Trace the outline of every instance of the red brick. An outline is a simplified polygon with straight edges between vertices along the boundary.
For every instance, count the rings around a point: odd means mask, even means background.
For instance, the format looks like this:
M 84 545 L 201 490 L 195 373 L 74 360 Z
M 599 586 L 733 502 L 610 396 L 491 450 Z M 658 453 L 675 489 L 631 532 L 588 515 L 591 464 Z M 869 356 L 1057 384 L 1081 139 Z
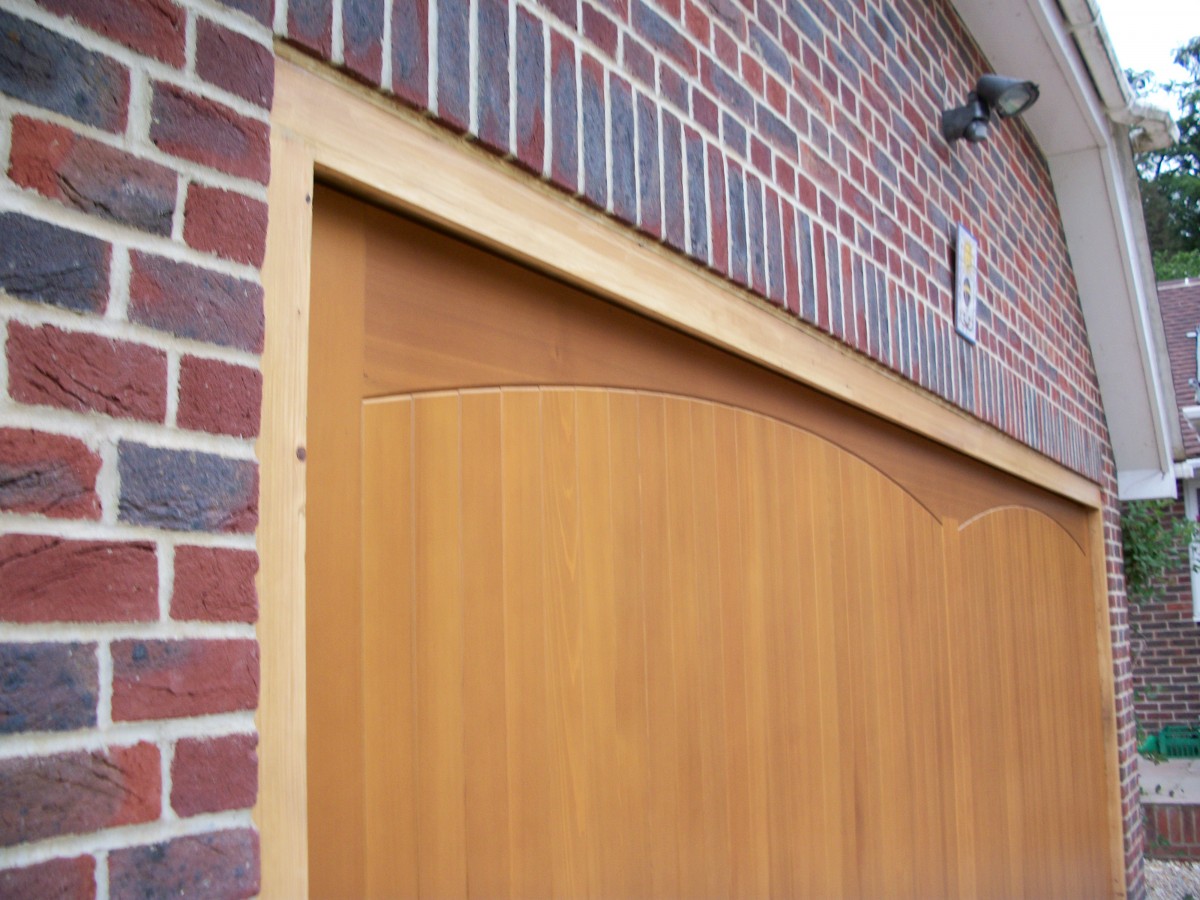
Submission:
M 0 735 L 28 732 L 69 731 L 96 725 L 98 678 L 96 644 L 39 642 L 0 644 L 0 668 L 3 690 L 0 694 Z
M 69 16 L 89 28 L 136 51 L 175 66 L 182 66 L 185 60 L 186 12 L 172 0 L 106 0 L 102 4 L 91 0 L 37 0 L 42 6 L 59 15 Z
M 154 84 L 150 137 L 153 143 L 164 152 L 237 176 L 243 177 L 266 184 L 270 170 L 269 127 L 263 122 L 242 116 L 227 107 L 172 85 L 159 82 Z
M 160 235 L 170 235 L 176 193 L 176 175 L 166 168 L 81 136 L 54 124 L 17 116 L 13 121 L 9 175 L 15 183 L 83 212 Z
M 0 846 L 8 846 L 55 836 L 85 833 L 105 828 L 155 821 L 160 815 L 161 776 L 158 747 L 145 742 L 129 747 L 114 747 L 105 751 L 75 752 L 49 756 L 23 757 L 0 760 Z
M 197 74 L 206 81 L 259 106 L 270 108 L 273 99 L 274 77 L 274 54 L 269 47 L 202 17 L 198 22 L 195 66 Z
M 63 331 L 53 326 L 32 328 L 13 321 L 9 329 L 8 350 L 11 396 L 22 403 L 51 406 L 81 412 L 96 412 L 116 417 L 162 423 L 166 410 L 167 361 L 165 353 L 147 346 L 85 333 Z
M 206 813 L 249 808 L 255 804 L 258 786 L 257 736 L 253 734 L 241 734 L 213 739 L 182 739 L 176 745 L 172 765 L 172 781 L 171 804 L 176 813 L 183 817 Z
M 255 551 L 189 546 L 178 546 L 175 553 L 174 587 L 171 603 L 172 619 L 232 622 L 254 622 L 257 618 L 258 607 L 255 577 L 260 562 Z
M 89 900 L 95 896 L 95 859 L 89 855 L 80 857 L 54 859 L 22 868 L 0 871 L 0 897 L 13 898 L 71 898 L 75 900 Z
M 163 843 L 114 851 L 109 854 L 110 896 L 115 900 L 143 900 L 147 897 L 195 896 L 220 900 L 235 900 L 256 896 L 260 887 L 259 839 L 257 833 L 248 828 L 179 838 Z
M 258 352 L 262 351 L 264 327 L 263 291 L 261 286 L 220 273 L 135 250 L 132 254 L 129 315 L 132 321 L 188 338 Z
M 257 436 L 259 430 L 262 394 L 262 375 L 258 370 L 207 359 L 188 356 L 181 361 L 178 423 L 181 427 L 243 437 Z
M 113 683 L 112 712 L 114 721 L 127 721 L 183 717 L 255 709 L 258 701 L 259 671 L 258 646 L 254 640 L 124 640 L 112 643 Z
M 184 239 L 191 246 L 199 250 L 215 253 L 225 258 L 257 267 L 262 265 L 265 249 L 267 222 L 267 207 L 264 203 L 239 193 L 194 183 L 189 186 L 185 210 Z
M 275 5 L 275 0 L 219 0 L 224 6 L 239 10 L 264 25 L 270 26 L 273 22 Z
M 151 621 L 158 616 L 158 581 L 156 552 L 153 544 L 146 542 L 79 541 L 39 535 L 11 534 L 0 536 L 0 619 L 12 622 L 80 621 L 85 622 L 122 621 Z
M 95 492 L 95 483 L 101 464 L 99 456 L 75 438 L 27 430 L 0 428 L 0 510 L 23 513 L 32 513 L 62 518 L 99 519 L 100 504 Z

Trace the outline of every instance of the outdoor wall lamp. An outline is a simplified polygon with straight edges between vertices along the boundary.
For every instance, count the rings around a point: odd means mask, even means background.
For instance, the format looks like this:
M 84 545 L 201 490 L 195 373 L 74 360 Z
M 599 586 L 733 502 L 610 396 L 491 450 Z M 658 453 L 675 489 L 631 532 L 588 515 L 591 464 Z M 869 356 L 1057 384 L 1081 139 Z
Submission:
M 946 141 L 951 143 L 963 138 L 972 143 L 982 143 L 988 137 L 988 127 L 993 109 L 1002 118 L 1008 118 L 1022 113 L 1034 104 L 1039 96 L 1039 88 L 1035 83 L 993 74 L 987 74 L 980 77 L 973 92 L 969 93 L 966 105 L 941 112 L 942 133 Z

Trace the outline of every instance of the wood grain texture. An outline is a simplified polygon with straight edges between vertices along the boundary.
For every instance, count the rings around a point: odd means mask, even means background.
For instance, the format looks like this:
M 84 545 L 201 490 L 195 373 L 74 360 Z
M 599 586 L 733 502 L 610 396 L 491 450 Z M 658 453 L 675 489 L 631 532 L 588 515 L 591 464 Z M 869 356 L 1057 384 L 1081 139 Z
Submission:
M 325 385 L 320 397 L 354 393 L 349 413 L 363 422 L 337 449 L 361 461 L 361 499 L 339 506 L 362 521 L 362 590 L 336 599 L 358 604 L 359 632 L 311 615 L 331 660 L 362 647 L 358 686 L 339 683 L 338 711 L 314 709 L 311 717 L 388 716 L 327 740 L 362 744 L 360 879 L 385 894 L 436 896 L 1096 896 L 1114 885 L 1095 598 L 1087 512 L 889 426 L 799 390 L 633 317 L 612 319 L 593 300 L 538 280 L 524 285 L 549 312 L 531 344 L 513 339 L 509 368 L 538 367 L 536 342 L 557 333 L 550 355 L 571 383 L 428 385 L 382 397 L 367 335 L 393 328 L 387 354 L 419 354 L 470 375 L 515 300 L 490 277 L 440 294 L 430 282 L 397 274 L 440 252 L 431 236 L 406 251 L 407 227 L 379 233 L 374 211 L 359 210 L 363 240 L 343 244 L 358 262 L 325 261 L 346 304 L 345 275 L 362 270 L 360 337 L 365 366 L 349 369 L 354 390 Z M 483 331 L 469 340 L 427 329 L 408 336 L 403 324 L 460 301 L 473 311 L 451 329 Z M 314 794 L 344 779 L 347 760 L 309 752 Z M 619 386 L 598 384 L 613 360 L 653 352 L 654 365 L 630 364 Z M 317 219 L 350 213 L 355 203 L 321 191 Z M 316 854 L 312 883 L 328 883 L 347 863 Z M 576 312 L 598 330 L 600 351 L 586 345 Z

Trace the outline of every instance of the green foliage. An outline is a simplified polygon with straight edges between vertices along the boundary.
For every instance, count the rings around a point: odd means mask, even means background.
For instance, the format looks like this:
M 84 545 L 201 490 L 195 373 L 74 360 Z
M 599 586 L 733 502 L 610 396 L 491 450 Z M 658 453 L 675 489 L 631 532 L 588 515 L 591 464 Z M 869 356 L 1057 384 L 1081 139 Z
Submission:
M 1166 278 L 1177 278 L 1200 273 L 1190 267 L 1195 260 L 1181 254 L 1200 253 L 1200 36 L 1196 36 L 1175 51 L 1175 62 L 1187 71 L 1187 77 L 1160 85 L 1176 102 L 1181 111 L 1176 120 L 1180 131 L 1180 141 L 1167 149 L 1140 154 L 1136 160 L 1146 223 L 1159 280 L 1167 280 L 1159 270 L 1160 256 L 1165 271 L 1187 273 Z M 1141 90 L 1153 83 L 1148 73 L 1131 75 L 1131 81 Z
M 1125 505 L 1121 518 L 1126 588 L 1127 595 L 1133 602 L 1143 603 L 1155 600 L 1162 586 L 1162 579 L 1168 570 L 1189 560 L 1189 548 L 1200 532 L 1197 522 L 1173 514 L 1173 502 L 1165 500 L 1131 502 Z
M 1172 253 L 1165 251 L 1155 252 L 1153 258 L 1156 280 L 1160 282 L 1172 281 L 1200 277 L 1200 249 L 1179 251 Z

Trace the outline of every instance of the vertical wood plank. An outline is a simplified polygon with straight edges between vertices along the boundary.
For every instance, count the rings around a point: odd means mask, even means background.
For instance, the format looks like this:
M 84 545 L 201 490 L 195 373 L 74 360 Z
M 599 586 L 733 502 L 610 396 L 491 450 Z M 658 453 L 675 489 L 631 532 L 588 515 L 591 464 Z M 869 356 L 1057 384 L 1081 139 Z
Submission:
M 548 773 L 552 814 L 551 843 L 554 886 L 558 896 L 583 896 L 587 890 L 587 805 L 581 669 L 582 624 L 581 613 L 578 441 L 576 417 L 576 391 L 565 388 L 543 390 L 542 462 L 544 467 L 543 518 L 544 549 L 548 725 L 551 753 Z
M 610 455 L 609 394 L 601 391 L 583 389 L 576 394 L 578 458 L 580 555 L 580 588 L 582 723 L 585 807 L 589 813 L 586 852 L 586 882 L 596 896 L 617 896 L 621 882 L 619 867 L 624 861 L 622 830 L 623 786 L 617 720 L 617 678 L 619 647 L 615 585 L 612 469 Z
M 716 487 L 719 458 L 717 454 L 714 411 L 712 404 L 689 401 L 693 479 L 692 519 L 696 564 L 694 638 L 697 650 L 698 676 L 696 686 L 698 697 L 700 784 L 704 822 L 702 841 L 704 891 L 709 896 L 729 896 L 731 892 L 727 764 L 727 726 L 724 713 L 724 672 L 721 665 L 723 634 L 720 602 L 719 527 Z
M 419 397 L 414 403 L 414 515 L 418 539 L 415 563 L 415 685 L 417 700 L 417 797 L 419 890 L 424 896 L 455 897 L 466 894 L 465 779 L 463 752 L 463 593 L 461 403 L 457 393 Z
M 394 892 L 411 896 L 418 894 L 415 794 L 413 659 L 413 564 L 415 548 L 413 523 L 412 400 L 406 398 L 363 405 L 363 651 L 362 676 L 364 747 L 365 894 L 372 897 Z
M 677 716 L 674 683 L 675 662 L 672 635 L 672 608 L 677 594 L 668 570 L 671 557 L 665 400 L 661 396 L 643 395 L 639 398 L 639 448 L 642 479 L 642 594 L 645 605 L 645 630 L 647 653 L 647 738 L 649 753 L 651 894 L 655 896 L 677 896 L 681 893 L 680 838 L 676 824 L 681 806 Z
M 541 392 L 536 390 L 506 390 L 502 392 L 502 526 L 505 671 L 508 766 L 509 830 L 512 840 L 511 873 L 513 897 L 548 897 L 554 894 L 550 832 L 552 825 L 548 774 L 551 752 L 547 727 L 547 685 L 543 545 L 543 497 Z
M 463 692 L 467 873 L 468 894 L 475 897 L 498 898 L 508 897 L 512 848 L 509 838 L 507 723 L 503 593 L 497 587 L 503 584 L 503 513 L 501 399 L 499 391 L 464 392 L 462 402 Z
M 630 898 L 646 894 L 652 881 L 651 874 L 649 815 L 651 790 L 658 790 L 649 779 L 650 748 L 647 743 L 647 656 L 643 586 L 642 475 L 639 463 L 640 443 L 637 394 L 627 392 L 609 393 L 610 453 L 614 572 L 612 601 L 615 613 L 616 658 L 614 707 L 618 781 L 603 788 L 613 793 L 617 804 L 612 866 L 598 885 L 598 889 L 611 888 L 609 896 Z

